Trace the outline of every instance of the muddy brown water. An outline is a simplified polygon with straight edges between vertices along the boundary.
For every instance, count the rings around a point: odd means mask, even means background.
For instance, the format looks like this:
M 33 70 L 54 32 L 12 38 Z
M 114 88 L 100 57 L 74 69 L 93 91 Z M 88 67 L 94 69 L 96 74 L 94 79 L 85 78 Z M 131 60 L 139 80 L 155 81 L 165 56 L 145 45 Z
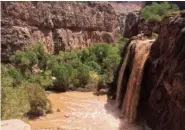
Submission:
M 66 92 L 64 93 L 52 93 L 48 95 L 48 97 L 52 103 L 52 107 L 53 113 L 37 119 L 35 120 L 30 120 L 29 122 L 32 128 L 32 130 L 82 130 L 141 130 L 143 129 L 139 127 L 134 125 L 128 125 L 119 112 L 114 106 L 114 102 L 110 101 L 107 102 L 107 96 L 105 95 L 97 96 L 92 93 L 94 92 Z

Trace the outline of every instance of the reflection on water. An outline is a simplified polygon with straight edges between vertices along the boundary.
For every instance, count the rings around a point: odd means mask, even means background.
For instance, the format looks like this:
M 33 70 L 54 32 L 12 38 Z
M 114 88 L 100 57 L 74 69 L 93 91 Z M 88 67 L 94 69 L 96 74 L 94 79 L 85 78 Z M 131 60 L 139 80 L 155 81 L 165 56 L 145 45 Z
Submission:
M 106 95 L 96 96 L 91 92 L 67 92 L 65 93 L 52 93 L 48 96 L 52 103 L 53 109 L 53 113 L 49 114 L 44 117 L 34 120 L 30 121 L 33 130 L 38 130 L 42 129 L 47 128 L 46 130 L 58 130 L 62 129 L 69 130 L 118 130 L 122 129 L 120 127 L 124 128 L 123 130 L 138 130 L 140 129 L 131 128 L 134 126 L 124 125 L 128 128 L 125 128 L 122 126 L 124 122 L 124 121 L 121 117 L 121 115 L 114 106 L 115 106 L 113 102 L 107 102 L 107 98 Z

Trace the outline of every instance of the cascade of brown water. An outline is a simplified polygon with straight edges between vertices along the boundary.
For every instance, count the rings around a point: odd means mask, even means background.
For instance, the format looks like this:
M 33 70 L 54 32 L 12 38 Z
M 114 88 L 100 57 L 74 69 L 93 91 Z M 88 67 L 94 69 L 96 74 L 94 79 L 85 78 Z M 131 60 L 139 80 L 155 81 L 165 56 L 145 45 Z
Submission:
M 127 47 L 127 48 L 124 60 L 121 66 L 119 73 L 117 85 L 116 100 L 116 106 L 119 107 L 120 107 L 122 99 L 122 93 L 123 89 L 122 82 L 124 74 L 128 60 L 130 55 L 130 52 L 132 45 L 135 43 L 131 42 Z
M 135 122 L 137 114 L 137 109 L 139 101 L 140 95 L 140 91 L 143 74 L 145 63 L 148 58 L 148 57 L 150 50 L 152 44 L 151 43 L 150 44 L 151 40 L 137 40 L 135 43 L 135 53 L 133 59 L 133 64 L 130 76 L 128 81 L 127 86 L 126 92 L 123 100 L 122 111 L 123 115 L 127 118 L 129 123 L 131 123 Z

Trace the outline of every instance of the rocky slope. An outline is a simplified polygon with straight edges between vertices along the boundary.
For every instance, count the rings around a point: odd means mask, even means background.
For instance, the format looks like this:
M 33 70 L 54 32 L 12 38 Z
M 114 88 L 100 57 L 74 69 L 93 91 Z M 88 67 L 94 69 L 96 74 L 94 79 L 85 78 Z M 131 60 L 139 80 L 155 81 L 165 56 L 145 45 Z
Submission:
M 129 122 L 134 122 L 137 118 L 146 120 L 147 124 L 154 130 L 185 130 L 185 85 L 185 44 L 185 12 L 181 11 L 180 13 L 169 16 L 163 19 L 163 20 L 160 24 L 159 32 L 159 36 L 156 41 L 152 43 L 148 41 L 148 46 L 152 44 L 151 51 L 147 49 L 146 39 L 140 36 L 134 37 L 127 43 L 127 50 L 125 54 L 125 58 L 120 68 L 119 75 L 117 79 L 117 90 L 113 89 L 111 91 L 113 97 L 116 93 L 116 102 L 118 107 L 122 109 L 123 114 L 128 118 Z M 137 49 L 139 45 L 143 47 L 141 49 Z M 147 59 L 142 59 L 147 55 L 148 55 Z M 142 64 L 142 66 L 136 65 L 137 64 Z M 143 57 L 139 56 L 140 53 Z M 144 61 L 146 61 L 143 66 Z
M 159 36 L 152 46 L 147 66 L 146 67 L 144 76 L 143 81 L 143 89 L 145 89 L 146 94 L 144 100 L 148 102 L 148 113 L 144 115 L 148 115 L 146 118 L 149 124 L 157 130 L 185 130 L 185 124 L 184 126 L 185 118 L 185 60 L 185 19 L 185 12 L 182 12 L 174 16 L 170 16 L 166 18 L 162 21 L 160 25 L 161 27 L 159 32 Z
M 1 22 L 2 60 L 5 61 L 9 59 L 7 58 L 17 50 L 23 49 L 29 45 L 40 42 L 44 43 L 44 46 L 47 51 L 51 53 L 57 53 L 61 50 L 68 50 L 87 47 L 93 43 L 100 42 L 107 42 L 109 43 L 114 41 L 117 34 L 121 33 L 120 30 L 123 32 L 125 24 L 126 15 L 130 12 L 134 10 L 138 10 L 141 8 L 136 4 L 132 3 L 132 6 L 129 6 L 129 3 L 122 3 L 100 2 L 62 2 L 60 1 L 56 2 L 1 2 L 1 17 L 2 21 Z M 125 15 L 123 18 L 121 12 Z M 119 4 L 119 7 L 114 6 Z

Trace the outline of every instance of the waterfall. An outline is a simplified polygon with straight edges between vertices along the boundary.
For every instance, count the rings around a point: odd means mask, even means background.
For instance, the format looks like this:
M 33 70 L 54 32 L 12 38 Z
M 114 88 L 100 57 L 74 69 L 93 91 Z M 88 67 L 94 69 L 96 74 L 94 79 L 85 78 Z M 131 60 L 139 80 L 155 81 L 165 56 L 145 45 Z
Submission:
M 117 85 L 116 104 L 119 107 L 121 107 L 121 111 L 126 119 L 127 119 L 129 123 L 131 123 L 135 122 L 137 115 L 137 109 L 140 97 L 140 92 L 142 79 L 145 65 L 146 61 L 148 58 L 153 40 L 133 40 L 128 46 L 124 61 L 123 62 L 119 72 L 118 82 Z M 125 74 L 127 69 L 130 69 L 130 73 Z M 127 75 L 128 77 L 129 75 L 128 80 L 125 80 L 125 76 Z M 132 51 L 134 52 L 134 55 L 131 55 Z M 125 83 L 123 85 L 123 82 L 127 82 Z M 130 68 L 128 67 L 133 66 Z
M 132 45 L 133 45 L 133 42 L 131 42 L 127 47 L 126 53 L 124 58 L 126 59 L 124 59 L 119 72 L 118 80 L 117 85 L 116 100 L 116 106 L 119 107 L 120 107 L 122 99 L 122 92 L 124 91 L 122 86 L 123 78 L 126 67 L 129 57 Z

